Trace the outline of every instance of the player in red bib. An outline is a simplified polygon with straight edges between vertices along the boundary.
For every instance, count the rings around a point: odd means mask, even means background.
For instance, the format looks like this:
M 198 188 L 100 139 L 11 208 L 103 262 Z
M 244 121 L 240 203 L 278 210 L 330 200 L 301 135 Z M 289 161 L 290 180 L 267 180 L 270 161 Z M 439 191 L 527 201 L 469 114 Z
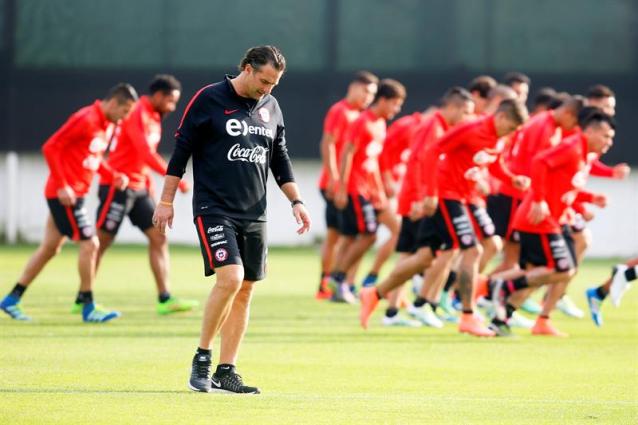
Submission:
M 492 323 L 493 329 L 499 334 L 509 334 L 507 320 L 519 305 L 512 303 L 511 295 L 518 291 L 549 284 L 562 286 L 562 291 L 550 292 L 544 303 L 542 312 L 531 331 L 534 335 L 567 336 L 550 324 L 549 315 L 558 300 L 554 293 L 562 294 L 576 270 L 575 252 L 564 236 L 560 224 L 561 218 L 575 201 L 587 201 L 604 204 L 604 196 L 591 194 L 583 191 L 592 161 L 612 147 L 614 132 L 614 122 L 610 116 L 599 111 L 589 115 L 581 125 L 582 131 L 571 136 L 555 147 L 545 150 L 534 158 L 532 165 L 532 187 L 516 212 L 513 226 L 520 234 L 521 253 L 520 260 L 521 270 L 513 270 L 494 277 L 490 283 L 492 300 L 496 306 L 497 316 Z
M 0 303 L 0 308 L 13 318 L 19 320 L 30 320 L 20 307 L 21 296 L 45 266 L 59 251 L 68 238 L 79 244 L 78 266 L 80 277 L 80 287 L 78 298 L 82 305 L 82 316 L 84 321 L 98 323 L 110 321 L 120 316 L 119 312 L 103 310 L 94 303 L 92 292 L 99 242 L 84 204 L 84 198 L 89 189 L 95 173 L 112 178 L 117 188 L 125 188 L 128 182 L 126 175 L 114 171 L 101 161 L 113 131 L 113 125 L 128 114 L 138 97 L 133 87 L 127 84 L 119 84 L 112 88 L 103 100 L 98 100 L 74 113 L 62 127 L 47 140 L 42 149 L 50 171 L 45 188 L 45 194 L 50 212 L 45 227 L 45 233 L 40 245 L 27 264 L 14 288 Z
M 322 273 L 319 288 L 316 294 L 317 299 L 331 298 L 332 293 L 328 287 L 329 276 L 334 262 L 335 248 L 339 239 L 339 212 L 333 202 L 336 186 L 339 181 L 339 160 L 344 143 L 344 138 L 348 128 L 358 117 L 361 111 L 367 108 L 373 100 L 377 90 L 378 78 L 374 75 L 366 71 L 359 71 L 348 87 L 346 97 L 333 105 L 329 110 L 324 120 L 324 126 L 321 144 L 321 152 L 323 164 L 318 185 L 326 204 L 325 218 L 327 230 L 326 235 L 321 251 L 321 261 Z
M 474 115 L 474 105 L 470 93 L 460 87 L 453 87 L 446 92 L 442 99 L 440 109 L 423 121 L 415 133 L 407 166 L 406 174 L 399 197 L 398 212 L 402 217 L 402 223 L 396 250 L 399 254 L 398 263 L 418 251 L 421 247 L 418 237 L 419 227 L 424 220 L 422 208 L 422 201 L 425 196 L 425 183 L 427 170 L 423 166 L 425 161 L 426 149 L 442 137 L 448 130 Z M 444 326 L 435 313 L 440 289 L 449 267 L 447 262 L 435 259 L 426 274 L 418 296 L 414 303 L 408 306 L 408 313 L 422 324 L 439 328 Z M 383 322 L 385 324 L 391 323 L 397 315 L 397 306 L 391 297 Z
M 110 176 L 102 176 L 100 180 L 99 193 L 100 203 L 97 212 L 96 225 L 100 246 L 97 262 L 98 266 L 103 255 L 113 242 L 125 217 L 128 216 L 132 224 L 139 228 L 148 239 L 150 265 L 154 276 L 158 295 L 157 314 L 166 314 L 191 310 L 197 303 L 193 301 L 180 299 L 171 295 L 168 277 L 170 262 L 167 237 L 152 225 L 152 218 L 155 207 L 150 169 L 163 176 L 166 172 L 167 164 L 156 151 L 161 138 L 161 120 L 175 110 L 181 94 L 181 84 L 175 77 L 168 75 L 157 75 L 150 84 L 149 95 L 141 97 L 129 117 L 121 123 L 117 137 L 111 146 L 107 162 L 109 166 L 126 174 L 129 179 L 128 187 L 124 190 L 118 190 Z M 185 193 L 189 187 L 183 179 L 179 185 L 179 190 Z M 79 310 L 80 302 L 76 300 L 75 309 Z
M 405 87 L 398 81 L 387 79 L 380 82 L 375 101 L 353 124 L 348 131 L 341 158 L 340 171 L 341 178 L 335 198 L 335 205 L 341 209 L 340 233 L 351 242 L 341 247 L 331 278 L 331 283 L 334 289 L 333 301 L 354 303 L 356 300 L 345 280 L 345 272 L 360 260 L 363 254 L 375 243 L 379 212 L 387 208 L 388 204 L 379 169 L 378 157 L 382 150 L 386 134 L 386 122 L 399 112 L 406 96 Z
M 523 105 L 514 100 L 504 100 L 494 114 L 457 127 L 427 149 L 423 168 L 428 171 L 425 175 L 425 188 L 424 213 L 429 217 L 419 229 L 419 238 L 423 239 L 422 247 L 415 254 L 398 263 L 388 278 L 374 288 L 366 288 L 361 291 L 360 323 L 366 329 L 370 317 L 380 298 L 429 265 L 438 251 L 437 256 L 451 258 L 460 250 L 459 288 L 461 293 L 464 312 L 459 325 L 459 331 L 479 336 L 494 336 L 493 332 L 482 326 L 473 315 L 472 294 L 481 251 L 469 219 L 465 203 L 474 188 L 475 182 L 467 179 L 474 169 L 487 166 L 490 160 L 496 160 L 500 154 L 499 139 L 515 130 L 526 119 L 527 111 Z

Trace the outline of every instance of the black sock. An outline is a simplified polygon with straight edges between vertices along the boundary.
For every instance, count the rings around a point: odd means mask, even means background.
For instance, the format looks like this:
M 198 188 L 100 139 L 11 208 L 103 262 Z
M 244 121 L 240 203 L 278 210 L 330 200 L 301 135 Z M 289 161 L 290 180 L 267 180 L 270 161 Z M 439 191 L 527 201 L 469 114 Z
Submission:
M 463 309 L 462 312 L 464 314 L 471 314 L 472 316 L 473 312 L 473 309 L 469 308 L 471 309 Z
M 393 307 L 388 307 L 385 314 L 387 318 L 388 317 L 391 318 L 397 315 L 399 311 L 397 308 Z
M 417 296 L 413 303 L 414 307 L 418 307 L 419 308 L 426 304 L 427 302 L 428 301 L 424 298 L 420 296 Z
M 545 315 L 541 314 L 540 316 L 539 314 L 539 317 L 544 319 L 549 320 L 549 315 Z
M 377 278 L 378 276 L 378 274 L 373 272 L 369 272 L 371 273 L 368 273 L 367 277 L 372 278 Z
M 524 275 L 517 278 L 506 281 L 503 286 L 504 290 L 507 295 L 510 295 L 515 292 L 521 289 L 524 289 L 529 287 L 526 276 Z
M 375 291 L 376 295 L 379 300 L 383 299 L 383 297 L 380 293 L 378 288 L 376 288 Z
M 163 303 L 170 299 L 171 296 L 169 292 L 163 292 L 159 294 L 158 298 L 160 303 Z
M 335 271 L 331 273 L 332 280 L 333 279 L 338 283 L 340 284 L 343 283 L 346 277 L 346 273 L 344 272 Z
M 428 301 L 428 304 L 430 304 L 432 308 L 432 311 L 435 312 L 439 305 L 439 303 L 437 302 Z
M 625 277 L 628 282 L 630 282 L 637 279 L 636 266 L 629 268 L 625 271 Z
M 219 364 L 217 367 L 215 374 L 219 375 L 234 372 L 235 368 L 235 366 L 231 364 Z
M 444 291 L 447 292 L 451 289 L 454 284 L 456 280 L 457 274 L 455 271 L 450 271 L 446 282 L 444 287 Z
M 80 291 L 77 296 L 76 299 L 76 304 L 89 304 L 93 302 L 93 298 L 92 291 Z
M 511 318 L 516 309 L 517 308 L 509 303 L 507 303 L 505 307 L 506 307 L 506 315 L 507 319 Z
M 198 347 L 196 351 L 196 355 L 203 355 L 211 357 L 212 351 L 211 349 L 205 349 Z
M 607 297 L 608 293 L 608 292 L 602 285 L 596 288 L 596 294 L 599 299 L 603 300 Z
M 18 283 L 16 283 L 16 284 L 12 290 L 9 295 L 10 295 L 16 298 L 20 299 L 28 287 Z

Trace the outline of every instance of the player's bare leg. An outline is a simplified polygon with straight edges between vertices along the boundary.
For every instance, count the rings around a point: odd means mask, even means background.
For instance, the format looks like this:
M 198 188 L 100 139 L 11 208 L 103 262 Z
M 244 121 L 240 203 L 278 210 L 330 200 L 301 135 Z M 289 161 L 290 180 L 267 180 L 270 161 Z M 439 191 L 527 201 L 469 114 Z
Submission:
M 248 325 L 251 298 L 254 286 L 254 282 L 248 281 L 244 281 L 241 287 L 235 296 L 232 305 L 231 310 L 221 328 L 220 351 L 220 364 L 228 364 L 235 365 L 240 345 L 242 341 Z
M 433 260 L 433 255 L 431 249 L 428 247 L 422 247 L 417 252 L 398 261 L 389 276 L 376 286 L 376 289 L 380 295 L 384 297 L 390 292 L 401 285 L 415 274 L 421 272 L 430 266 Z
M 99 268 L 102 259 L 104 254 L 110 247 L 114 241 L 114 236 L 104 230 L 98 229 L 96 233 L 99 241 L 99 246 L 98 253 L 96 261 L 96 273 Z
M 549 313 L 575 273 L 575 268 L 559 272 L 546 267 L 535 267 L 525 271 L 511 271 L 498 274 L 499 278 L 493 278 L 491 292 L 491 297 L 497 307 L 497 316 L 496 321 L 500 323 L 507 320 L 520 305 L 524 297 L 516 297 L 512 295 L 522 290 L 534 289 L 544 285 L 556 285 L 558 288 L 544 305 L 544 309 L 532 329 L 532 334 L 539 335 L 567 336 L 553 327 L 549 321 Z
M 144 232 L 148 239 L 149 247 L 149 260 L 151 269 L 154 276 L 158 294 L 166 293 L 170 293 L 170 287 L 168 279 L 170 266 L 170 261 L 168 243 L 167 238 L 165 234 L 161 234 L 157 228 L 151 227 Z
M 497 254 L 503 249 L 503 243 L 499 235 L 495 235 L 490 237 L 484 238 L 481 242 L 483 249 L 479 265 L 479 272 L 482 273 L 486 267 L 493 258 Z
M 327 227 L 326 237 L 322 244 L 321 251 L 321 279 L 315 297 L 318 299 L 324 299 L 329 298 L 332 294 L 328 286 L 330 273 L 335 263 L 336 255 L 339 250 L 340 246 L 343 242 L 344 238 L 341 238 L 339 233 L 336 229 Z
M 227 265 L 215 269 L 217 276 L 217 280 L 209 295 L 204 311 L 202 322 L 202 327 L 199 344 L 200 348 L 210 350 L 214 338 L 219 332 L 224 323 L 230 314 L 235 297 L 242 287 L 244 275 L 243 265 Z
M 80 292 L 84 292 L 91 291 L 92 289 L 95 278 L 96 264 L 99 247 L 99 241 L 96 235 L 91 238 L 86 240 L 79 241 L 78 269 L 80 276 Z
M 512 241 L 505 240 L 503 244 L 503 256 L 501 263 L 490 272 L 490 276 L 498 273 L 519 268 L 518 263 L 520 255 L 520 244 Z
M 39 274 L 47 263 L 56 255 L 58 254 L 67 238 L 59 232 L 53 221 L 52 217 L 49 213 L 45 226 L 44 236 L 40 244 L 27 263 L 18 281 L 22 286 L 28 287 Z
M 368 286 L 376 283 L 376 277 L 378 277 L 382 267 L 395 250 L 400 230 L 400 222 L 398 218 L 390 208 L 387 208 L 379 213 L 378 218 L 379 223 L 384 225 L 389 230 L 390 234 L 389 238 L 384 242 L 378 250 L 373 264 L 368 275 L 364 281 L 364 286 Z

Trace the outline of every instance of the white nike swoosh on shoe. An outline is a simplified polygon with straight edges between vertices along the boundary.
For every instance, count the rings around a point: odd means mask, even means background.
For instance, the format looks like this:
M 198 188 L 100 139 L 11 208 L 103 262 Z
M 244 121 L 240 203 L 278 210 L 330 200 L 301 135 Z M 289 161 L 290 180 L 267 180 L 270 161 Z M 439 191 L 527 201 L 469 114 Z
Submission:
M 213 378 L 211 378 L 211 381 L 212 385 L 213 385 L 218 388 L 221 388 L 221 382 L 213 380 L 215 379 Z

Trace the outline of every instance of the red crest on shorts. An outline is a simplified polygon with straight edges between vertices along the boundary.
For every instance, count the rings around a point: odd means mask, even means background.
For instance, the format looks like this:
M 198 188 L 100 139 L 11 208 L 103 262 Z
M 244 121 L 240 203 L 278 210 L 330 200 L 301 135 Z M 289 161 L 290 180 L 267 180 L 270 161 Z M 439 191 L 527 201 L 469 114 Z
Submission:
M 221 262 L 225 261 L 228 257 L 228 253 L 226 249 L 222 248 L 220 248 L 216 250 L 214 255 L 217 261 Z

